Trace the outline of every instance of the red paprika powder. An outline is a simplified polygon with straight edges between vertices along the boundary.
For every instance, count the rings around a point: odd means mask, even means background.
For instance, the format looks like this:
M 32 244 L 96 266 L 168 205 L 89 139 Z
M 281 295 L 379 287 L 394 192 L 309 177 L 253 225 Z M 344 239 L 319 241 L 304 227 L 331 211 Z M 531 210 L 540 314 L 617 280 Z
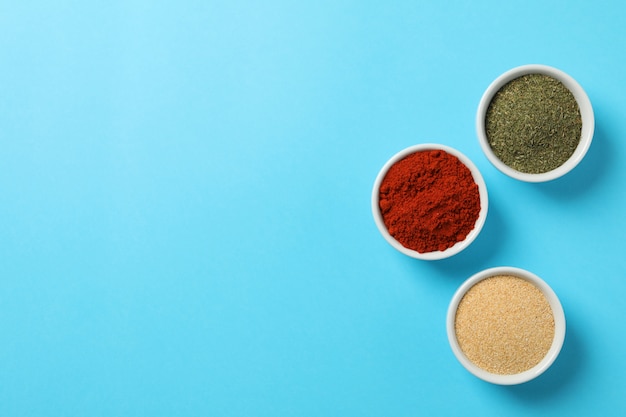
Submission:
M 379 190 L 379 205 L 384 223 L 391 235 L 406 248 L 422 253 L 444 250 L 465 239 L 475 225 L 481 209 L 479 190 L 468 167 L 463 164 L 457 157 L 441 150 L 426 150 L 416 152 L 405 157 L 391 166 L 382 181 Z

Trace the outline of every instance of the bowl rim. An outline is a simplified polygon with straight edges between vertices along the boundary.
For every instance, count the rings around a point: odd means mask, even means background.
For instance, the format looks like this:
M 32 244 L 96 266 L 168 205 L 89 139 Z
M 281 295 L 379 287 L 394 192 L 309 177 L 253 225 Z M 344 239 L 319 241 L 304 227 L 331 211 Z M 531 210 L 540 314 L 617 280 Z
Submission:
M 503 73 L 494 80 L 485 91 L 479 103 L 476 118 L 476 131 L 481 148 L 488 159 L 498 170 L 512 178 L 527 182 L 547 182 L 561 177 L 575 168 L 585 156 L 592 142 L 595 126 L 594 112 L 590 101 L 585 91 L 575 79 L 563 71 L 551 66 L 539 64 L 529 64 L 513 68 Z M 582 123 L 581 137 L 577 147 L 571 157 L 560 166 L 550 171 L 538 174 L 524 173 L 516 170 L 503 163 L 494 153 L 489 144 L 485 129 L 485 119 L 487 110 L 494 96 L 504 85 L 513 80 L 527 74 L 543 74 L 553 77 L 565 85 L 573 94 L 578 104 L 581 113 Z
M 546 282 L 532 272 L 520 268 L 509 266 L 502 266 L 483 270 L 468 278 L 458 289 L 453 296 L 448 308 L 446 320 L 446 327 L 449 343 L 454 354 L 463 367 L 475 376 L 485 381 L 499 385 L 514 385 L 527 382 L 537 377 L 543 373 L 551 366 L 558 356 L 564 343 L 566 328 L 566 322 L 564 312 L 559 299 L 556 294 Z M 468 290 L 482 280 L 499 275 L 510 275 L 524 279 L 536 286 L 544 295 L 548 301 L 552 310 L 555 326 L 555 332 L 551 346 L 546 355 L 539 363 L 532 368 L 518 374 L 502 375 L 489 372 L 479 367 L 469 360 L 461 349 L 456 338 L 455 325 L 456 313 L 459 303 Z
M 372 191 L 371 200 L 371 208 L 375 223 L 378 229 L 388 243 L 397 250 L 406 255 L 416 259 L 425 260 L 438 260 L 448 258 L 459 253 L 470 245 L 476 238 L 480 232 L 486 220 L 488 209 L 488 194 L 486 184 L 481 173 L 473 162 L 466 156 L 456 149 L 445 145 L 434 143 L 423 143 L 410 146 L 398 152 L 389 159 L 380 170 L 375 180 Z M 383 221 L 379 206 L 379 188 L 387 172 L 391 166 L 408 155 L 421 151 L 427 150 L 442 150 L 458 158 L 470 171 L 476 184 L 478 185 L 481 208 L 474 227 L 463 241 L 458 242 L 451 247 L 443 251 L 436 251 L 423 253 L 407 248 L 390 235 Z

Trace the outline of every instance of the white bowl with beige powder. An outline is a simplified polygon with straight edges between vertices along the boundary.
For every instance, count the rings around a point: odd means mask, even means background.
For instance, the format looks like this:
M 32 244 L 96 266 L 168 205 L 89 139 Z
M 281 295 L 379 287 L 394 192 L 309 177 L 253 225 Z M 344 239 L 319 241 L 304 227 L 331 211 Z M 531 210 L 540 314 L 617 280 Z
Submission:
M 447 320 L 447 334 L 453 352 L 461 364 L 473 375 L 488 382 L 501 385 L 512 385 L 524 383 L 537 377 L 549 368 L 558 356 L 564 341 L 566 324 L 563 309 L 557 296 L 547 283 L 533 273 L 515 267 L 496 267 L 479 272 L 464 282 L 454 295 L 448 309 Z

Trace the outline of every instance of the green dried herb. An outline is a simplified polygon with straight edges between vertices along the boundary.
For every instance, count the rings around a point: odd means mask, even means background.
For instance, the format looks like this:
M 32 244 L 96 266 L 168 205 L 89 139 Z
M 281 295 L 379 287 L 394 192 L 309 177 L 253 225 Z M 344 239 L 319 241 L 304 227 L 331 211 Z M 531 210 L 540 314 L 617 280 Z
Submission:
M 520 172 L 537 174 L 547 172 L 557 168 L 567 161 L 574 152 L 581 138 L 582 120 L 579 107 L 572 93 L 559 81 L 549 76 L 541 74 L 529 74 L 517 78 L 504 85 L 493 97 L 486 114 L 485 125 L 488 142 L 498 158 L 507 165 Z

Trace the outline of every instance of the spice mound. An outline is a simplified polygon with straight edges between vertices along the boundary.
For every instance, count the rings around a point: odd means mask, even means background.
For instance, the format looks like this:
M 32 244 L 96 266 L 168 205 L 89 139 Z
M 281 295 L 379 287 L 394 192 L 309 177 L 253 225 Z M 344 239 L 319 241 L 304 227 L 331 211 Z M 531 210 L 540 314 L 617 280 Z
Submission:
M 509 375 L 521 373 L 534 367 L 545 357 L 553 342 L 555 331 L 555 324 L 552 310 L 545 296 L 535 285 L 519 277 L 504 275 L 499 275 L 482 280 L 469 289 L 458 305 L 455 322 L 455 331 L 460 348 L 469 360 L 479 367 L 494 374 Z
M 580 110 L 575 98 L 571 92 L 564 84 L 552 77 L 541 74 L 527 74 L 511 81 L 502 87 L 494 96 L 487 110 L 485 121 L 485 130 L 489 144 L 495 155 L 506 165 L 522 173 L 538 174 L 552 171 L 565 163 L 572 155 L 580 142 L 582 127 L 582 120 Z
M 382 181 L 379 190 L 379 207 L 387 230 L 397 241 L 407 248 L 422 253 L 446 250 L 465 238 L 473 230 L 481 209 L 479 190 L 468 167 L 463 164 L 457 157 L 441 150 L 426 150 L 416 152 L 405 157 L 391 166 Z

